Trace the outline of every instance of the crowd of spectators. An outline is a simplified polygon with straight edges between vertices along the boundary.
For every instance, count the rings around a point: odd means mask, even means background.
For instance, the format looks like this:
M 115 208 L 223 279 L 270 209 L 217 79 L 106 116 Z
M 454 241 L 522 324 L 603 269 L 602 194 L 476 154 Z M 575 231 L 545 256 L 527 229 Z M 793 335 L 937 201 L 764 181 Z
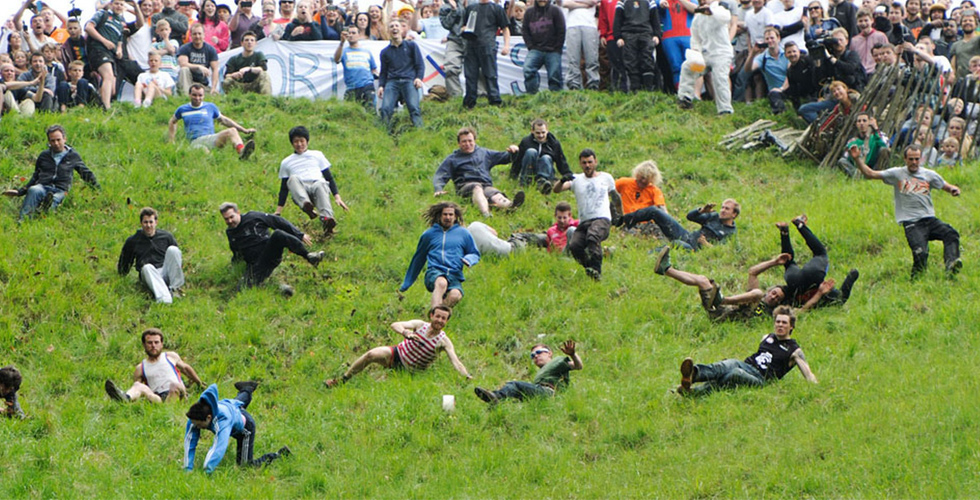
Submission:
M 525 92 L 536 93 L 540 87 L 538 69 L 546 69 L 549 91 L 587 89 L 678 92 L 682 109 L 701 99 L 714 99 L 719 113 L 733 113 L 730 101 L 750 102 L 765 95 L 774 114 L 792 108 L 807 124 L 835 114 L 846 116 L 878 68 L 891 65 L 922 72 L 934 66 L 948 85 L 930 105 L 934 121 L 927 130 L 903 128 L 916 141 L 928 137 L 926 161 L 951 137 L 964 147 L 976 127 L 980 47 L 975 31 L 980 20 L 972 0 L 951 4 L 929 0 L 828 0 L 713 0 L 701 0 L 699 5 L 687 0 L 537 0 L 531 2 L 496 0 L 382 0 L 368 5 L 350 0 L 261 0 L 261 7 L 248 0 L 112 0 L 97 2 L 97 11 L 86 20 L 77 9 L 66 14 L 39 2 L 26 0 L 0 30 L 0 69 L 3 113 L 63 112 L 72 107 L 94 105 L 110 108 L 127 81 L 135 87 L 135 104 L 144 106 L 175 94 L 186 94 L 193 82 L 202 84 L 212 93 L 219 92 L 219 54 L 242 46 L 243 53 L 230 62 L 221 86 L 226 90 L 272 93 L 265 57 L 254 45 L 264 38 L 287 41 L 354 40 L 347 27 L 353 28 L 358 40 L 397 40 L 390 54 L 424 38 L 444 44 L 445 93 L 474 107 L 477 96 L 486 95 L 493 106 L 501 103 L 495 60 L 523 41 Z M 409 105 L 414 124 L 421 123 L 412 82 L 417 71 L 416 54 L 412 50 L 385 63 L 358 61 L 357 97 L 377 107 L 389 68 L 411 84 L 399 88 L 398 101 Z M 384 84 L 374 91 L 364 77 L 379 68 Z M 407 57 L 416 69 L 402 72 Z M 467 89 L 460 84 L 460 73 L 466 73 Z M 390 117 L 393 102 L 381 113 Z M 949 127 L 955 117 L 966 123 Z M 964 138 L 953 135 L 964 127 Z

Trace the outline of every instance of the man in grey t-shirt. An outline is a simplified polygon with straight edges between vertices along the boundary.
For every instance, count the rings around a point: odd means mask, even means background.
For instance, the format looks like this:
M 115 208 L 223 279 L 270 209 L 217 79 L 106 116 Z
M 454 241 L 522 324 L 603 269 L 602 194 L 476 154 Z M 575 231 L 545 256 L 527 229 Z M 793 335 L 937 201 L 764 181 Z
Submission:
M 894 187 L 895 220 L 903 225 L 908 243 L 913 253 L 912 277 L 914 278 L 927 268 L 928 256 L 928 240 L 942 240 L 944 244 L 944 259 L 947 272 L 951 275 L 957 273 L 962 267 L 959 248 L 959 233 L 951 226 L 936 217 L 931 197 L 931 189 L 940 189 L 958 197 L 961 190 L 956 186 L 948 183 L 938 174 L 931 170 L 920 167 L 922 152 L 919 145 L 909 145 L 903 154 L 907 166 L 887 169 L 883 171 L 874 171 L 866 164 L 860 150 L 855 146 L 849 150 L 849 154 L 865 177 L 869 179 L 880 179 L 885 183 Z
M 579 263 L 583 265 L 588 276 L 595 280 L 600 280 L 603 255 L 601 243 L 608 238 L 610 225 L 620 225 L 622 216 L 622 201 L 615 187 L 615 182 L 609 173 L 597 171 L 597 161 L 595 152 L 587 147 L 579 155 L 580 166 L 583 173 L 575 175 L 572 181 L 556 182 L 554 189 L 555 193 L 571 189 L 575 195 L 579 213 L 580 222 L 577 229 L 569 239 L 568 249 Z

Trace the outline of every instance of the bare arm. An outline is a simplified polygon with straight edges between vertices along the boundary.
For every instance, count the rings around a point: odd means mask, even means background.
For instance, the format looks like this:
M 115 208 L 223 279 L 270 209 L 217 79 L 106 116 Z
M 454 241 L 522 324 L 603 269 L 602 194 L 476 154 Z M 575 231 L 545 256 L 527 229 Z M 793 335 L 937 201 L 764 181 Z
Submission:
M 815 307 L 822 297 L 831 291 L 836 283 L 831 279 L 821 283 L 813 297 L 812 297 L 796 312 L 801 313 L 807 311 Z
M 410 320 L 408 321 L 404 321 L 392 323 L 390 326 L 394 331 L 406 338 L 412 338 L 417 339 L 419 338 L 414 331 L 424 326 L 425 322 L 421 320 Z
M 818 381 L 807 362 L 803 353 L 802 349 L 797 349 L 791 356 L 793 362 L 799 367 L 800 371 L 806 380 L 817 385 Z
M 13 24 L 17 27 L 18 31 L 22 25 L 21 20 L 24 12 L 28 6 L 34 0 L 25 0 L 25 1 L 20 8 L 13 17 Z
M 218 94 L 218 78 L 220 70 L 218 60 L 216 60 L 211 62 L 210 67 L 211 77 L 210 75 L 211 89 L 211 94 Z
M 503 45 L 500 52 L 501 55 L 508 55 L 510 52 L 510 32 L 509 27 L 505 27 L 502 31 L 503 37 Z
M 255 129 L 245 128 L 230 118 L 224 115 L 221 115 L 218 120 L 219 122 L 228 127 L 237 129 L 240 132 L 248 134 L 257 132 Z
M 876 179 L 878 180 L 882 179 L 882 174 L 880 171 L 876 171 L 870 168 L 865 162 L 863 155 L 857 146 L 853 146 L 847 151 L 853 161 L 861 172 L 864 177 L 868 179 Z
M 443 337 L 441 348 L 444 349 L 455 369 L 462 375 L 468 379 L 472 379 L 473 378 L 468 372 L 465 366 L 461 362 L 455 352 L 454 347 L 451 341 L 448 337 Z
M 960 195 L 960 188 L 954 185 L 947 183 L 945 183 L 942 189 L 950 194 L 955 197 Z
M 561 182 L 555 185 L 553 189 L 553 191 L 557 193 L 558 192 L 565 191 L 571 188 L 573 181 L 564 181 L 566 182 Z
M 784 264 L 789 261 L 790 257 L 789 254 L 784 253 L 762 262 L 751 267 L 748 272 L 748 279 L 747 290 L 762 290 L 758 280 L 760 274 L 773 267 Z
M 341 62 L 342 55 L 343 51 L 344 42 L 346 41 L 347 37 L 346 32 L 341 32 L 341 38 L 340 43 L 335 51 L 333 59 L 335 64 L 337 64 Z
M 168 129 L 168 142 L 174 142 L 177 127 L 177 123 L 178 119 L 174 116 L 172 116 L 169 122 Z
M 192 367 L 181 359 L 179 355 L 175 352 L 167 352 L 168 357 L 178 369 L 187 374 L 190 379 L 196 384 L 201 387 L 204 387 L 204 384 Z
M 583 364 L 576 351 L 576 342 L 573 340 L 568 340 L 560 346 L 560 350 L 570 358 L 572 365 L 571 370 L 583 370 Z
M 139 383 L 144 383 L 145 378 L 143 370 L 142 363 L 140 363 L 135 366 L 133 377 L 133 381 Z

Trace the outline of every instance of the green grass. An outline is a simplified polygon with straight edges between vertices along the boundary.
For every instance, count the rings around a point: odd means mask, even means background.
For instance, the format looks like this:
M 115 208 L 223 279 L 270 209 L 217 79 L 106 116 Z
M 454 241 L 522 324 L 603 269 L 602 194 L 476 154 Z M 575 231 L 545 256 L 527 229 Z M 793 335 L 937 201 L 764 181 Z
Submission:
M 0 176 L 5 188 L 19 185 L 46 144 L 42 128 L 58 121 L 104 186 L 97 192 L 78 181 L 60 212 L 17 226 L 19 199 L 4 201 L 0 222 L 0 364 L 15 363 L 26 376 L 20 395 L 29 420 L 0 422 L 4 497 L 638 498 L 766 497 L 963 498 L 977 495 L 978 382 L 970 360 L 980 345 L 974 332 L 978 288 L 974 192 L 980 184 L 975 163 L 942 174 L 965 193 L 958 199 L 936 192 L 937 213 L 963 235 L 964 272 L 953 282 L 941 273 L 941 247 L 933 245 L 932 269 L 917 283 L 908 281 L 911 259 L 901 228 L 893 222 L 891 188 L 876 182 L 852 180 L 802 161 L 785 161 L 769 151 L 728 152 L 714 145 L 723 134 L 768 115 L 763 104 L 739 108 L 733 117 L 716 118 L 710 102 L 681 114 L 667 95 L 607 96 L 584 92 L 548 94 L 507 101 L 507 107 L 462 112 L 459 104 L 424 104 L 425 129 L 413 130 L 402 112 L 393 138 L 354 103 L 226 96 L 217 100 L 224 113 L 258 132 L 255 159 L 241 164 L 229 150 L 209 154 L 165 144 L 166 122 L 180 100 L 143 112 L 119 106 L 112 117 L 93 110 L 0 122 Z M 371 369 L 336 391 L 321 386 L 367 348 L 397 341 L 387 324 L 422 316 L 429 297 L 419 282 L 399 301 L 396 292 L 424 225 L 418 213 L 432 201 L 431 174 L 455 145 L 455 129 L 474 124 L 482 146 L 500 150 L 527 134 L 531 118 L 546 117 L 574 164 L 580 148 L 594 148 L 602 170 L 625 177 L 636 163 L 653 157 L 664 173 L 668 208 L 677 216 L 700 204 L 734 196 L 744 206 L 735 241 L 694 254 L 674 252 L 676 266 L 715 277 L 729 293 L 743 288 L 747 266 L 779 252 L 775 223 L 804 212 L 831 252 L 831 276 L 840 281 L 851 266 L 862 270 L 854 295 L 845 307 L 820 310 L 800 319 L 795 334 L 821 384 L 810 386 L 795 372 L 765 389 L 724 392 L 694 401 L 674 397 L 680 359 L 688 355 L 705 362 L 748 355 L 771 326 L 768 322 L 711 325 L 699 306 L 696 292 L 653 274 L 648 251 L 660 243 L 613 231 L 607 245 L 617 247 L 597 284 L 572 260 L 534 250 L 505 259 L 488 257 L 467 272 L 466 293 L 447 329 L 475 382 L 463 381 L 444 358 L 420 375 Z M 298 123 L 311 128 L 311 148 L 324 151 L 351 212 L 339 215 L 339 235 L 313 245 L 329 255 L 318 271 L 290 255 L 270 281 L 294 284 L 298 295 L 286 300 L 272 286 L 232 293 L 242 268 L 232 267 L 217 204 L 236 200 L 244 210 L 272 210 L 276 203 L 278 162 L 292 151 L 285 132 Z M 152 325 L 166 332 L 166 343 L 230 398 L 235 380 L 262 380 L 250 410 L 258 422 L 257 454 L 289 444 L 295 455 L 261 470 L 235 469 L 231 455 L 212 477 L 181 472 L 185 403 L 114 405 L 100 388 L 107 377 L 123 385 L 142 356 L 139 333 Z M 146 204 L 160 209 L 159 227 L 174 233 L 184 252 L 188 296 L 169 306 L 154 304 L 134 274 L 120 278 L 114 268 L 123 240 L 138 228 L 137 210 Z M 554 346 L 567 337 L 578 339 L 585 370 L 573 373 L 571 388 L 554 399 L 503 404 L 491 411 L 471 393 L 474 385 L 489 387 L 534 375 L 526 353 L 542 337 Z M 502 233 L 546 228 L 556 202 L 573 196 L 530 193 L 525 209 L 486 221 Z M 318 234 L 291 202 L 283 215 Z M 440 408 L 442 394 L 456 394 L 457 412 L 447 415 Z M 499 166 L 494 183 L 510 194 L 517 189 Z M 793 232 L 798 255 L 809 258 L 801 238 Z M 762 282 L 773 285 L 780 277 L 774 269 Z M 198 462 L 212 441 L 204 437 Z

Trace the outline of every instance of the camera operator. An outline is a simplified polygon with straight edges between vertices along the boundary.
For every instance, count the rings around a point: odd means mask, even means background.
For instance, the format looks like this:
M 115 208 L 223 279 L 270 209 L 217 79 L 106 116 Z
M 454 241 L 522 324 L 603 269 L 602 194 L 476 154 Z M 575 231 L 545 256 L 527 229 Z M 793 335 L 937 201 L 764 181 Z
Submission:
M 866 84 L 868 79 L 859 55 L 848 48 L 848 40 L 847 31 L 843 28 L 839 28 L 832 31 L 830 36 L 820 39 L 816 39 L 807 44 L 808 49 L 819 76 L 818 81 L 831 80 L 839 80 L 846 84 L 848 88 L 861 92 Z

